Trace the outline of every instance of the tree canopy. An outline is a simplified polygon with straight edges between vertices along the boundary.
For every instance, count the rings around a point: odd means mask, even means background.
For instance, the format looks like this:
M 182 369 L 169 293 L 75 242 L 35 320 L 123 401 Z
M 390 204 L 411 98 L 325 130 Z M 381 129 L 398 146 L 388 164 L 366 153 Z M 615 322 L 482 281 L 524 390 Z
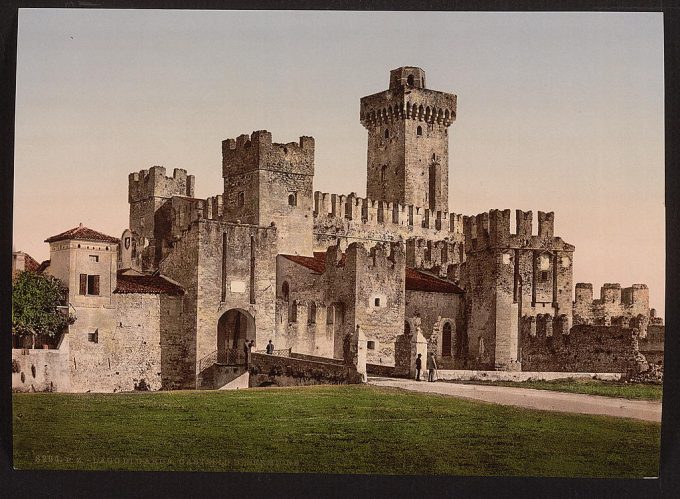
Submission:
M 28 271 L 23 271 L 13 280 L 12 297 L 12 333 L 19 337 L 43 335 L 53 337 L 62 332 L 68 325 L 73 323 L 75 319 L 72 315 L 60 312 L 58 307 L 66 304 L 67 291 L 60 280 L 52 276 L 39 274 Z

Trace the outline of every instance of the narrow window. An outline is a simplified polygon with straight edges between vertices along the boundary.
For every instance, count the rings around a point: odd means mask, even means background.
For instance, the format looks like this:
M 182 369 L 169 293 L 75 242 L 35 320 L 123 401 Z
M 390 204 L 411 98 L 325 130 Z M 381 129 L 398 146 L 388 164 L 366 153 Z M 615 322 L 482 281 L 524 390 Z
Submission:
M 367 341 L 367 349 L 370 350 L 374 350 L 375 348 L 375 341 Z
M 99 261 L 99 256 L 97 255 L 89 255 L 89 258 L 90 262 L 98 263 Z
M 294 300 L 292 304 L 289 308 L 289 322 L 293 323 L 297 322 L 297 300 Z
M 423 127 L 419 126 L 417 128 L 417 134 L 418 136 L 422 136 L 422 128 Z
M 243 192 L 239 192 L 237 198 L 237 204 L 239 207 L 243 207 L 245 203 L 245 193 Z
M 100 295 L 100 275 L 87 275 L 87 295 Z
M 546 271 L 542 271 L 541 274 L 541 281 L 545 282 L 546 281 L 548 280 L 548 272 Z
M 381 167 L 380 180 L 381 182 L 385 182 L 386 174 L 387 170 L 387 166 L 385 165 Z
M 451 357 L 452 331 L 451 324 L 448 322 L 444 324 L 442 335 L 442 356 L 447 357 Z
M 281 290 L 283 299 L 287 302 L 289 301 L 289 285 L 287 281 L 283 282 Z
M 390 130 L 386 129 L 384 135 L 385 139 L 389 139 L 389 131 Z
M 409 75 L 407 78 L 407 83 L 409 86 L 413 86 L 414 84 L 414 77 L 413 75 Z
M 315 302 L 311 302 L 309 303 L 308 314 L 308 323 L 311 324 L 315 324 L 316 322 L 316 306 Z
M 380 298 L 375 298 L 374 301 L 374 305 L 377 307 L 381 306 L 380 305 Z
M 289 206 L 297 206 L 297 194 L 295 193 L 290 193 L 288 197 L 288 202 Z

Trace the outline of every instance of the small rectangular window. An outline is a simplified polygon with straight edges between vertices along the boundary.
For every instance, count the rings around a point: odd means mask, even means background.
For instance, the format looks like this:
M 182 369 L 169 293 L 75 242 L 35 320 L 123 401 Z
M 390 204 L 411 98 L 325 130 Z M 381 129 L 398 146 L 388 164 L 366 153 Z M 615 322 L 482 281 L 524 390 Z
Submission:
M 367 349 L 370 350 L 374 350 L 375 348 L 375 341 L 367 341 Z
M 546 271 L 542 271 L 541 274 L 541 281 L 545 281 L 544 282 L 548 280 L 548 272 Z
M 97 255 L 89 255 L 89 259 L 91 263 L 92 262 L 98 263 L 99 261 L 99 256 Z
M 88 333 L 88 342 L 97 343 L 98 343 L 98 330 L 96 330 L 93 332 Z
M 375 298 L 374 301 L 374 305 L 377 307 L 381 306 L 380 305 L 380 298 Z

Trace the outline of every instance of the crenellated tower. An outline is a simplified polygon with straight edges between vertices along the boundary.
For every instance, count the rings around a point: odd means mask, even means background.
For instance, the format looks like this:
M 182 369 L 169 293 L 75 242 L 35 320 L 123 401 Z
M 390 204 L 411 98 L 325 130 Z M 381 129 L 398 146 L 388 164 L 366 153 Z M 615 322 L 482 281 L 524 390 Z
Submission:
M 313 204 L 314 138 L 305 136 L 300 137 L 299 142 L 273 143 L 271 133 L 264 129 L 232 139 L 224 140 L 222 144 L 224 188 L 223 201 L 223 220 L 232 222 L 239 221 L 243 223 L 265 226 L 273 224 L 278 228 L 278 251 L 283 254 L 297 254 L 309 256 L 313 255 Z
M 448 128 L 456 117 L 456 95 L 427 89 L 425 85 L 425 71 L 416 67 L 401 67 L 390 72 L 389 90 L 361 98 L 360 105 L 360 121 L 368 131 L 367 172 L 367 198 L 410 205 L 448 213 Z

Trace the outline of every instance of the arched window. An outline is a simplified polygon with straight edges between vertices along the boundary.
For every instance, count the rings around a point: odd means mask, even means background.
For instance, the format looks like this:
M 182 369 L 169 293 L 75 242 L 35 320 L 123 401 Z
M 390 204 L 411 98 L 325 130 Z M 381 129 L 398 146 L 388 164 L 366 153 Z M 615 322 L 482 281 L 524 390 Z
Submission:
M 315 302 L 310 302 L 308 306 L 308 323 L 311 324 L 315 324 L 316 322 L 316 306 Z
M 422 132 L 422 128 L 423 127 L 419 126 L 417 128 L 417 134 L 418 136 L 422 136 L 423 130 Z
M 386 129 L 384 135 L 385 139 L 389 139 L 389 131 L 390 130 Z
M 380 177 L 380 181 L 383 182 L 385 182 L 387 170 L 387 166 L 385 165 L 381 167 Z
M 450 322 L 446 322 L 443 327 L 442 334 L 442 357 L 450 357 L 452 349 L 452 330 Z
M 407 78 L 407 83 L 409 86 L 413 86 L 414 84 L 414 77 L 413 75 L 409 75 Z
M 237 205 L 240 207 L 244 206 L 245 202 L 245 193 L 243 192 L 239 192 L 237 198 Z
M 283 299 L 287 302 L 289 301 L 289 285 L 287 281 L 284 281 L 282 285 L 281 291 Z
M 297 194 L 295 193 L 290 193 L 288 197 L 288 202 L 289 206 L 296 206 L 297 204 Z

